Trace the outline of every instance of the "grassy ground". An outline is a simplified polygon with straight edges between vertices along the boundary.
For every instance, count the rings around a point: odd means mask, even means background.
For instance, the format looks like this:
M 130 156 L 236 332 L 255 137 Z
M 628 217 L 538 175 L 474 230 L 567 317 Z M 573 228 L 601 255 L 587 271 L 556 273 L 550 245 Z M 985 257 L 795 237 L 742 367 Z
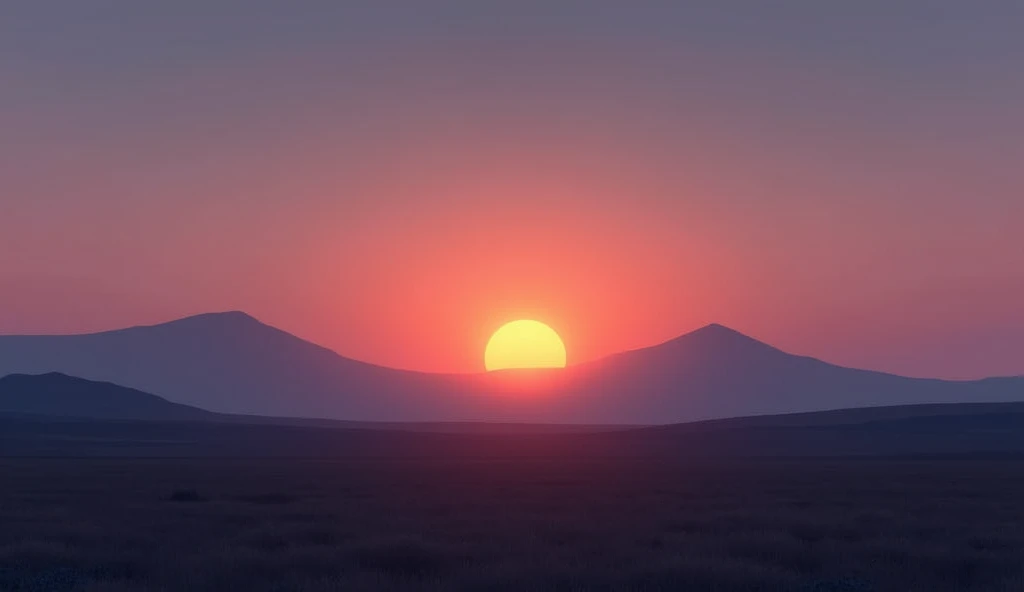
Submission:
M 688 461 L 573 458 L 523 459 L 497 458 L 469 460 L 52 460 L 0 459 L 0 590 L 37 591 L 392 590 L 636 590 L 865 592 L 1024 591 L 1024 463 L 967 461 L 775 461 L 719 464 Z

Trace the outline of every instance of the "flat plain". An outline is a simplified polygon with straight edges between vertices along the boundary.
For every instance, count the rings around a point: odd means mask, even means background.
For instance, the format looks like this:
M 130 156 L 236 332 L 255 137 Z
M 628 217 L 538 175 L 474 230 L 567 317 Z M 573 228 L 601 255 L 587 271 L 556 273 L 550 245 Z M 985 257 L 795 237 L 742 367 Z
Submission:
M 582 455 L 551 452 L 452 455 L 446 447 L 444 456 L 424 449 L 416 457 L 320 459 L 0 458 L 0 590 L 25 592 L 389 590 L 603 590 L 883 592 L 1024 591 L 1024 462 L 1017 460 L 836 459 L 744 460 Z

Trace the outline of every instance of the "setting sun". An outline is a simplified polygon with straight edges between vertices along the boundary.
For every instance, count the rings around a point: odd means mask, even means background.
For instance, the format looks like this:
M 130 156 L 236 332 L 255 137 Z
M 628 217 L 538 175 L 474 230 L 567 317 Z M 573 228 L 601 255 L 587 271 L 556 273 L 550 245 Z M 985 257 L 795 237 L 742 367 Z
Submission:
M 522 368 L 560 368 L 566 366 L 566 351 L 562 340 L 554 330 L 541 322 L 530 320 L 517 320 L 504 325 L 495 332 L 488 342 L 485 353 L 485 367 L 487 371 Z

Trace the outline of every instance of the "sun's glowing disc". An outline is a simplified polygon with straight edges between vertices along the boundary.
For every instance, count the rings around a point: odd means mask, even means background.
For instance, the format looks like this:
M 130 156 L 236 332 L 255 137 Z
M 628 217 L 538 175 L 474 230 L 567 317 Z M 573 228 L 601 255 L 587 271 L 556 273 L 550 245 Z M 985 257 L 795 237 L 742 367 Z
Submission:
M 485 353 L 485 367 L 487 371 L 521 368 L 560 368 L 566 366 L 566 351 L 563 342 L 555 331 L 543 323 L 532 320 L 517 320 L 504 325 L 495 332 L 488 342 Z

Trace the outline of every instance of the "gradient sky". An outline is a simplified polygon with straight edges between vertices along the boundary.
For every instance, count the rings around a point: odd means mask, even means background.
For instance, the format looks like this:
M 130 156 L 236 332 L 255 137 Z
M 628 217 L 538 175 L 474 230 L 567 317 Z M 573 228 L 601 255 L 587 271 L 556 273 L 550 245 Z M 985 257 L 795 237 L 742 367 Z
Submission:
M 659 342 L 711 322 L 723 323 L 782 348 L 843 364 L 924 376 L 963 378 L 1024 371 L 1024 2 L 927 0 L 630 2 L 622 1 L 305 2 L 188 0 L 172 2 L 11 0 L 0 6 L 0 333 L 78 332 L 160 321 L 204 311 L 238 309 L 351 357 L 398 367 L 443 371 L 481 370 L 487 336 L 505 321 L 525 316 L 547 322 L 564 337 L 571 363 Z

